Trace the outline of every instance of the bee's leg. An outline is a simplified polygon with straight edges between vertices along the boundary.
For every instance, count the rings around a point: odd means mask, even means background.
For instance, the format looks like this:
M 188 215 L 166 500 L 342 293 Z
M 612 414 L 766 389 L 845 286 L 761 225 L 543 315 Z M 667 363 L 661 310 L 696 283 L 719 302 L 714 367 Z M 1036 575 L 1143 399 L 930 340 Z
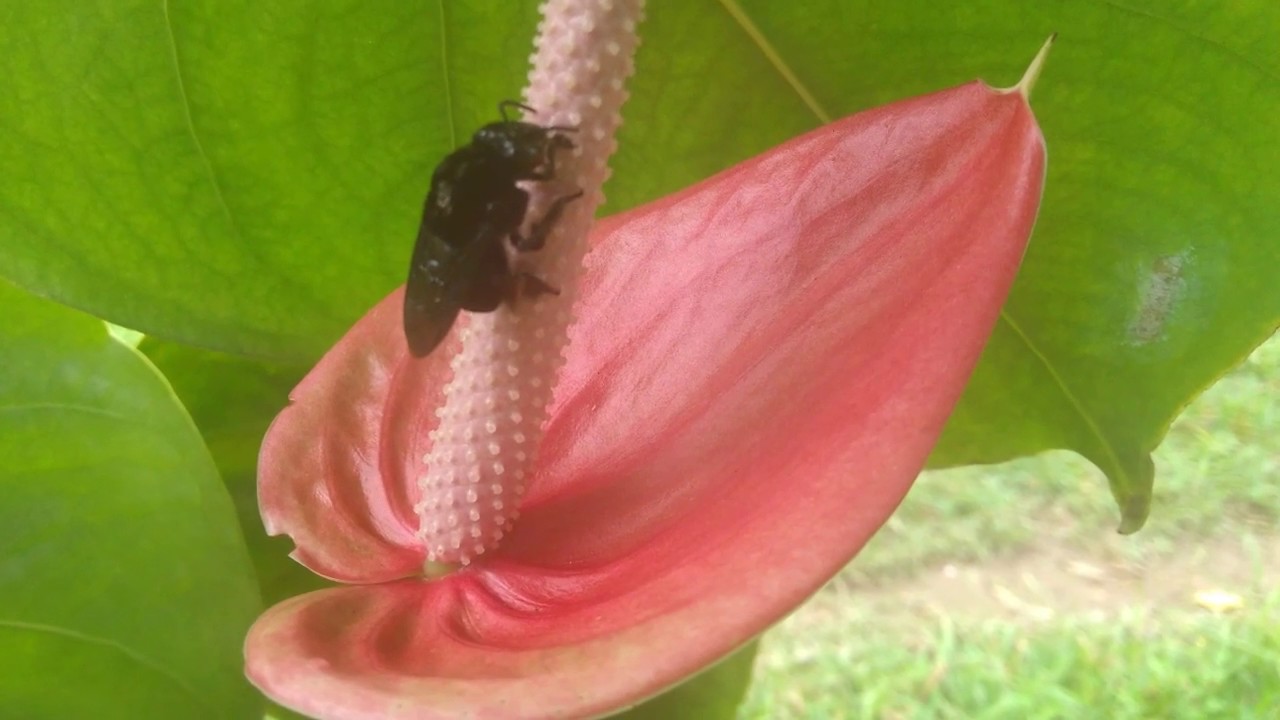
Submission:
M 547 282 L 532 271 L 516 269 L 513 273 L 506 298 L 507 304 L 513 308 L 517 307 L 521 298 L 535 299 L 544 295 L 560 295 L 560 290 Z
M 548 133 L 548 140 L 545 146 L 545 155 L 540 169 L 528 175 L 527 179 L 538 181 L 545 181 L 553 179 L 556 174 L 556 151 L 562 149 L 571 150 L 577 147 L 570 138 L 560 133 L 565 132 L 576 132 L 579 128 L 571 126 L 557 126 L 545 128 Z
M 521 286 L 521 294 L 527 297 L 536 297 L 548 294 L 557 296 L 561 293 L 559 289 L 551 285 L 539 276 L 531 272 L 526 272 L 522 271 L 519 275 Z
M 533 224 L 527 237 L 521 237 L 518 233 L 514 233 L 512 238 L 514 247 L 518 252 L 530 252 L 542 249 L 551 230 L 559 219 L 568 203 L 582 196 L 584 192 L 580 190 L 576 193 L 558 198 L 552 203 L 543 217 Z
M 513 242 L 506 245 L 508 272 L 504 297 L 507 304 L 514 309 L 522 298 L 536 298 L 543 295 L 560 295 L 560 290 L 546 281 L 530 267 L 527 259 L 521 258 L 514 244 L 519 238 L 513 234 Z

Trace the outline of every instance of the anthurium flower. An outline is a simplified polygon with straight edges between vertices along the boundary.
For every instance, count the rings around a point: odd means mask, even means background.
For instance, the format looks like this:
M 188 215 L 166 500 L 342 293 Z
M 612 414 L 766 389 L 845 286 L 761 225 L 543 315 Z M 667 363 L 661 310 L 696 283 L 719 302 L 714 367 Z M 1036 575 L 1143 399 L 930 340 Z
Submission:
M 567 353 L 521 487 L 518 511 L 478 520 L 512 491 L 488 488 L 489 477 L 423 483 L 424 465 L 453 463 L 436 448 L 455 341 L 421 361 L 410 358 L 400 324 L 401 290 L 377 305 L 327 354 L 295 391 L 263 443 L 259 498 L 267 528 L 295 539 L 295 557 L 316 572 L 349 585 L 288 599 L 259 618 L 246 642 L 247 674 L 280 703 L 320 718 L 525 718 L 597 716 L 635 704 L 728 654 L 792 610 L 846 564 L 895 509 L 922 467 L 998 316 L 1032 230 L 1044 177 L 1045 149 L 1022 86 L 1003 92 L 976 82 L 862 113 L 822 127 L 675 195 L 603 221 L 592 232 Z M 466 554 L 472 526 L 503 530 L 501 541 Z M 497 427 L 507 409 L 470 405 L 477 427 Z M 491 443 L 477 430 L 460 452 L 483 463 Z M 427 532 L 424 517 L 450 518 L 443 534 Z M 442 560 L 455 570 L 439 577 Z

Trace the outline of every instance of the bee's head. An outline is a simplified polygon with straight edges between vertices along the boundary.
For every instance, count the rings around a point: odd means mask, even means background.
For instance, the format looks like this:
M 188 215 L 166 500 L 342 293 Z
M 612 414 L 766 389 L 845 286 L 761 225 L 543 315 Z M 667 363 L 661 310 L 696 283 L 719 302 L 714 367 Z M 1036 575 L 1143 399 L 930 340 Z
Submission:
M 568 128 L 548 127 L 518 121 L 500 121 L 483 126 L 474 134 L 472 141 L 475 146 L 483 148 L 497 158 L 509 163 L 512 171 L 518 178 L 529 177 L 539 172 L 556 149 L 561 148 L 569 149 L 574 147 L 573 142 L 562 132 Z

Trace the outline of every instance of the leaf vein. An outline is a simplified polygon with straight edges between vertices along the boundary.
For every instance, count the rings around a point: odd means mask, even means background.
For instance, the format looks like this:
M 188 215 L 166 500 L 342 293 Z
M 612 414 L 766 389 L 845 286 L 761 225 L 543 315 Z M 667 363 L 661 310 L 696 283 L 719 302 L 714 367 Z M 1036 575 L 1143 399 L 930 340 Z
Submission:
M 227 200 L 220 180 L 197 130 L 178 48 L 174 26 L 170 14 L 170 0 L 162 0 L 161 4 L 168 38 L 174 72 L 178 90 L 181 97 L 184 116 L 188 132 L 202 162 L 221 209 L 233 233 L 238 240 L 243 240 L 243 235 Z
M 106 409 L 83 405 L 66 403 L 41 402 L 43 403 L 27 403 L 7 405 L 0 405 L 0 414 L 34 411 L 66 411 L 89 414 L 98 415 L 125 422 L 135 423 L 136 421 L 124 415 Z
M 1005 308 L 1001 308 L 1000 320 L 1007 324 L 1022 343 L 1044 368 L 1068 402 L 1074 409 L 1085 425 L 1098 442 L 1117 477 L 1126 485 L 1130 484 L 1131 480 L 1114 447 L 1090 412 L 1070 388 L 1067 382 L 1047 356 L 1022 329 Z
M 181 678 L 167 669 L 163 664 L 117 641 L 62 627 L 16 620 L 0 619 L 0 627 L 18 631 L 55 636 L 90 645 L 96 645 L 114 650 L 142 668 L 155 674 L 171 683 L 192 699 L 197 708 L 205 705 L 199 692 Z
M 1114 0 L 1094 0 L 1098 3 L 1132 15 L 1149 19 L 1187 37 L 1197 41 L 1219 52 L 1244 66 L 1253 70 L 1263 77 L 1271 81 L 1280 81 L 1280 75 L 1228 46 L 1218 40 L 1200 34 L 1175 22 L 1169 18 L 1161 16 L 1147 10 L 1131 7 Z
M 451 68 L 447 29 L 448 25 L 444 0 L 438 0 L 437 4 L 440 20 L 440 46 L 442 69 L 441 74 L 444 87 L 443 95 L 450 136 L 450 148 L 458 148 L 458 136 L 450 69 Z
M 719 0 L 721 6 L 730 17 L 755 45 L 764 57 L 780 76 L 792 89 L 820 123 L 825 124 L 832 120 L 831 114 L 822 106 L 741 7 L 736 0 Z

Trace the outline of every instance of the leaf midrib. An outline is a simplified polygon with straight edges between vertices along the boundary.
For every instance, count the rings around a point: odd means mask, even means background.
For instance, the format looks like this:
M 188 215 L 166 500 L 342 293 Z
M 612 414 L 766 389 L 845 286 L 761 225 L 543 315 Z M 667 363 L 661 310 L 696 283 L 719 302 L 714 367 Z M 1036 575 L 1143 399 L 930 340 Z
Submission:
M 817 100 L 741 7 L 736 0 L 718 0 L 725 11 L 755 46 L 770 65 L 793 91 L 821 124 L 827 124 L 833 119 L 831 115 Z
M 163 664 L 117 641 L 64 627 L 0 618 L 0 629 L 4 629 L 58 637 L 85 644 L 108 648 L 121 654 L 135 665 L 162 678 L 191 698 L 193 707 L 204 707 L 205 704 L 199 692 L 174 673 L 170 672 Z
M 239 242 L 243 243 L 243 236 L 239 224 L 231 210 L 218 175 L 200 137 L 195 124 L 183 69 L 178 48 L 175 29 L 171 18 L 169 0 L 162 0 L 161 4 L 174 72 L 188 133 L 200 158 L 219 205 L 232 233 Z
M 1132 479 L 1120 459 L 1113 445 L 1107 438 L 1100 425 L 1073 391 L 1048 357 L 1031 339 L 1011 316 L 1006 306 L 1001 308 L 999 319 L 1010 328 L 1027 350 L 1038 361 L 1053 380 L 1056 387 L 1071 406 L 1097 441 L 1111 469 L 1107 472 L 1124 487 L 1132 487 Z
M 438 0 L 437 7 L 440 23 L 441 78 L 444 88 L 442 95 L 445 106 L 445 114 L 448 121 L 449 136 L 449 146 L 456 149 L 458 136 L 457 121 L 451 79 L 451 66 L 448 41 L 449 32 L 444 0 Z

